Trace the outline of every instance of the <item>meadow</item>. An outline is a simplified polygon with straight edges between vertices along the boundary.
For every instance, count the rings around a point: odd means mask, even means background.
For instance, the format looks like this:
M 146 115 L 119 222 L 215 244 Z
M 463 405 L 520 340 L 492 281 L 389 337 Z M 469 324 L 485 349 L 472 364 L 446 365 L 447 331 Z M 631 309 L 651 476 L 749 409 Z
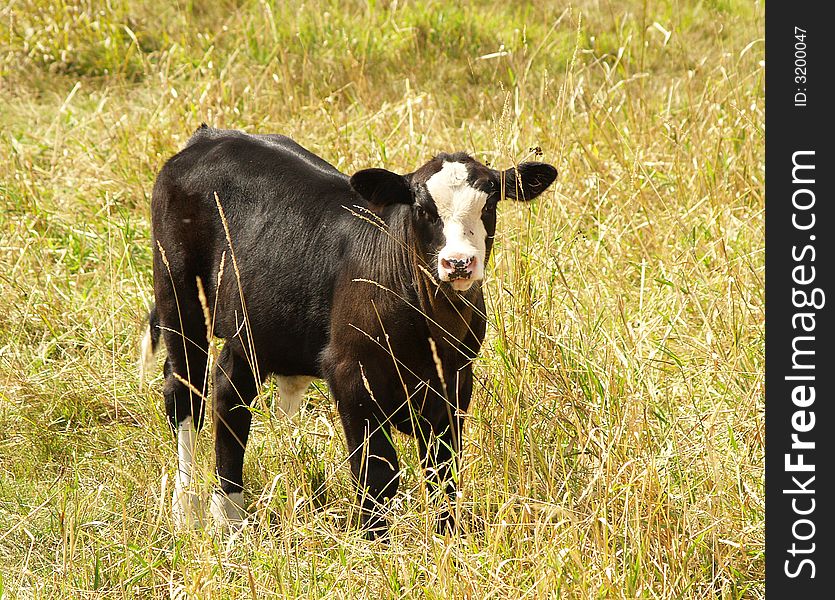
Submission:
M 515 1 L 309 0 L 296 4 L 257 0 L 181 1 L 9 0 L 0 14 L 0 598 L 763 598 L 764 588 L 764 7 L 744 0 Z M 253 523 L 232 537 L 211 530 L 175 531 L 169 510 L 177 452 L 161 406 L 161 359 L 146 386 L 140 388 L 136 364 L 144 317 L 152 299 L 150 197 L 155 173 L 200 124 L 289 135 L 348 174 L 373 165 L 407 173 L 441 151 L 464 150 L 500 169 L 531 158 L 553 163 L 561 173 L 553 187 L 533 204 L 503 202 L 486 288 L 489 324 L 465 432 L 460 507 L 466 525 L 460 534 L 438 537 L 412 438 L 397 437 L 403 473 L 389 543 L 368 542 L 350 525 L 353 495 L 342 432 L 326 386 L 317 381 L 299 418 L 284 421 L 272 409 L 278 393 L 268 384 L 259 398 L 244 471 Z M 199 437 L 200 483 L 212 489 L 212 427 Z

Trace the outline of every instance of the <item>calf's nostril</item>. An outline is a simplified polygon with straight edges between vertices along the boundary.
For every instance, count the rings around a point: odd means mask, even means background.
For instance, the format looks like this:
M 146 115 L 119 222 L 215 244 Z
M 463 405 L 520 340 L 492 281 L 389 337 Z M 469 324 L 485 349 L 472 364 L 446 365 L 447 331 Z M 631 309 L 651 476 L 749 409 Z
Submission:
M 470 279 L 473 275 L 475 270 L 476 256 L 458 258 L 448 257 L 440 258 L 440 267 L 443 272 L 445 277 L 450 281 L 466 279 Z
M 474 261 L 474 257 L 470 257 L 466 258 L 441 258 L 441 265 L 444 269 L 451 270 L 457 270 L 464 269 L 470 266 Z

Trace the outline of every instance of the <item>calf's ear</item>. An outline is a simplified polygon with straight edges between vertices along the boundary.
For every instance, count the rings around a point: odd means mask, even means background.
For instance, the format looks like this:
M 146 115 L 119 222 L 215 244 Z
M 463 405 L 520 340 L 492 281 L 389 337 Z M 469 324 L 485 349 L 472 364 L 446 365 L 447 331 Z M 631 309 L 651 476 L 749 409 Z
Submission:
M 510 199 L 528 201 L 537 197 L 551 185 L 557 176 L 557 169 L 550 164 L 539 162 L 523 162 L 518 167 L 508 169 L 503 173 L 505 184 L 505 197 Z
M 386 206 L 397 203 L 409 204 L 413 201 L 411 188 L 407 177 L 379 168 L 371 168 L 357 171 L 350 179 L 350 186 L 369 203 L 371 209 L 377 212 Z

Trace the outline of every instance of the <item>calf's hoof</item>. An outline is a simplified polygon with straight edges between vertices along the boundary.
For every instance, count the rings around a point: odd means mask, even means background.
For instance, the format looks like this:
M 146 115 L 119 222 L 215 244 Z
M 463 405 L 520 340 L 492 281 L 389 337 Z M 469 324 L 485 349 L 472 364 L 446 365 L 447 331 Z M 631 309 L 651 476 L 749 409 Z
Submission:
M 457 526 L 455 517 L 449 510 L 444 510 L 437 516 L 436 523 L 436 533 L 441 536 L 444 536 L 448 534 L 452 535 L 456 532 Z
M 242 493 L 238 492 L 227 494 L 218 490 L 212 494 L 210 510 L 215 525 L 223 531 L 228 532 L 235 531 L 243 527 L 248 516 L 248 512 L 246 511 Z
M 388 542 L 389 536 L 389 531 L 388 522 L 385 517 L 377 515 L 364 518 L 361 526 L 364 538 L 369 541 L 377 541 Z

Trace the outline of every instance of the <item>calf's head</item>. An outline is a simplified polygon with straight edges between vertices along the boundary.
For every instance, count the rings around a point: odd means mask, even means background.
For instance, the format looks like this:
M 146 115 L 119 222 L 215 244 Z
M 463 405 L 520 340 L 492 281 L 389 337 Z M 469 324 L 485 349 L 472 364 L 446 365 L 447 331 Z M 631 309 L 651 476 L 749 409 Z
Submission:
M 449 283 L 456 291 L 465 291 L 484 277 L 484 270 L 491 251 L 496 224 L 496 205 L 503 198 L 528 201 L 540 195 L 556 178 L 557 170 L 549 164 L 538 162 L 526 162 L 502 172 L 489 168 L 464 153 L 438 155 L 411 174 L 401 175 L 379 168 L 361 170 L 351 177 L 350 184 L 368 203 L 372 210 L 382 214 L 387 206 L 409 205 L 414 229 L 426 255 L 434 265 L 438 279 Z

